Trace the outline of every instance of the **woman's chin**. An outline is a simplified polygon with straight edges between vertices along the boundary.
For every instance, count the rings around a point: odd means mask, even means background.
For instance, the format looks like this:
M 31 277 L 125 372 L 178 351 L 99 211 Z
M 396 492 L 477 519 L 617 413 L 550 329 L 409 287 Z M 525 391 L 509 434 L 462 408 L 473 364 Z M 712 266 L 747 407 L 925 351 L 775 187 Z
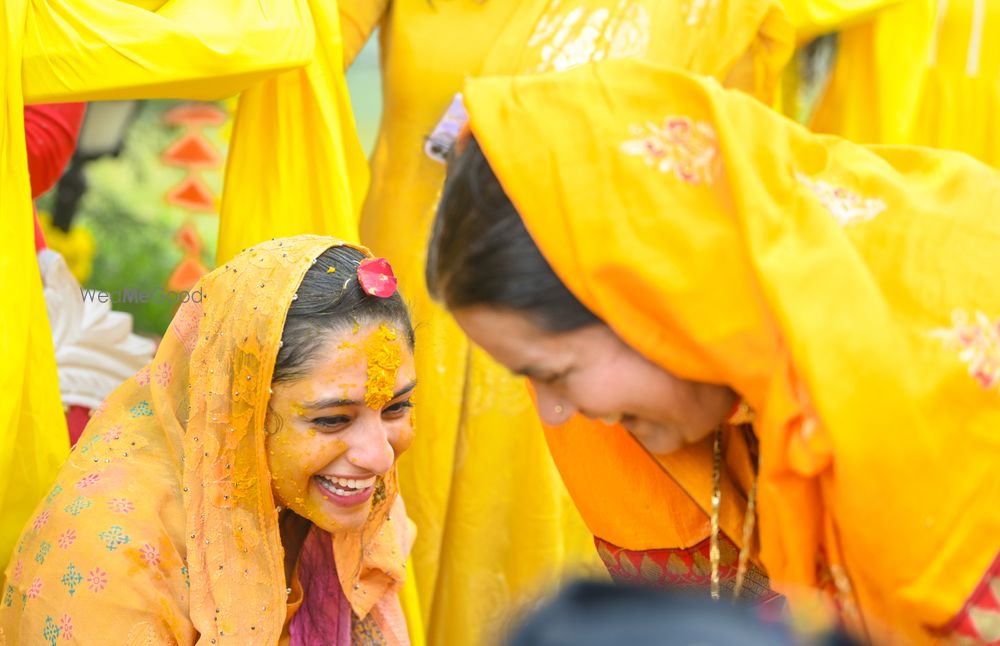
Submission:
M 622 423 L 625 427 L 647 451 L 654 455 L 668 455 L 677 451 L 686 444 L 683 435 L 676 430 L 643 420 L 632 420 Z
M 353 514 L 347 513 L 341 513 L 336 515 L 316 513 L 310 514 L 309 519 L 312 523 L 321 529 L 331 534 L 342 533 L 348 533 L 360 530 L 364 525 L 367 518 L 367 514 L 358 512 Z
M 335 506 L 327 500 L 321 498 L 313 504 L 305 515 L 314 525 L 331 534 L 340 533 L 348 533 L 360 530 L 367 521 L 370 511 L 370 505 L 359 505 L 353 508 L 346 509 Z

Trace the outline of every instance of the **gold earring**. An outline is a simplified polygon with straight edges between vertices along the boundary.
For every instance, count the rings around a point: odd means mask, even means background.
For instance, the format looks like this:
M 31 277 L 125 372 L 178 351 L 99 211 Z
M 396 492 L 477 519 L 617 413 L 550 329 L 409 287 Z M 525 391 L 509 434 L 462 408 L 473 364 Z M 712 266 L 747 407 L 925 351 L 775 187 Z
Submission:
M 376 480 L 373 496 L 373 506 L 378 505 L 386 499 L 386 487 L 383 479 L 380 475 Z
M 564 410 L 563 406 L 557 403 L 554 407 L 554 412 L 557 414 L 562 414 Z

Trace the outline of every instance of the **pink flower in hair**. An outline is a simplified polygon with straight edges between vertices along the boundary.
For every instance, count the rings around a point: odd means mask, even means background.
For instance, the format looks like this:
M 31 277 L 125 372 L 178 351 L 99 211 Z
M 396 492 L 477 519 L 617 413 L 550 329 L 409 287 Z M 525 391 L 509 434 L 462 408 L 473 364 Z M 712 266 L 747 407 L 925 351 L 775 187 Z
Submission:
M 363 261 L 359 264 L 357 272 L 360 284 L 364 292 L 369 295 L 384 298 L 390 297 L 396 292 L 397 280 L 389 263 L 385 258 L 371 258 Z

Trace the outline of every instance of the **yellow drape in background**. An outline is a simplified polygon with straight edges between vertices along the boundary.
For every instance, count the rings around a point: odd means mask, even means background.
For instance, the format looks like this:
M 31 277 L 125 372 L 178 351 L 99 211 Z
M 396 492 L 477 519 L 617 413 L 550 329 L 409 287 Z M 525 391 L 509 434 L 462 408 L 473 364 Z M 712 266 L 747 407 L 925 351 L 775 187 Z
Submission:
M 83 0 L 40 2 L 9 0 L 0 11 L 0 29 L 3 35 L 3 119 L 0 128 L 0 212 L 6 221 L 0 241 L 0 291 L 7 300 L 0 323 L 0 393 L 0 562 L 7 561 L 13 540 L 56 472 L 68 449 L 68 438 L 60 400 L 51 339 L 32 242 L 30 191 L 23 128 L 24 103 L 123 98 L 174 97 L 215 98 L 237 90 L 273 71 L 303 64 L 311 54 L 312 44 L 309 16 L 303 2 L 221 2 L 210 5 L 189 0 L 171 3 L 169 12 L 159 15 L 126 4 Z
M 825 91 L 821 95 L 810 125 L 816 131 L 839 135 L 864 143 L 911 144 L 959 150 L 995 166 L 1000 166 L 1000 47 L 1000 4 L 989 0 L 790 0 L 786 3 L 801 38 L 823 32 L 839 32 L 833 72 Z
M 25 143 L 21 81 L 21 46 L 26 3 L 14 1 L 0 5 L 0 33 L 4 34 L 0 48 L 0 87 L 4 93 L 3 113 L 0 122 L 0 217 L 3 221 L 0 239 L 0 292 L 4 301 L 0 309 L 0 459 L 0 568 L 4 568 L 18 533 L 47 488 L 68 451 L 69 441 L 61 404 L 52 343 L 34 248 L 31 218 L 31 196 Z
M 307 66 L 277 75 L 249 88 L 241 94 L 228 156 L 216 259 L 220 265 L 247 247 L 264 239 L 308 233 L 331 235 L 343 240 L 358 241 L 357 220 L 368 179 L 368 165 L 358 140 L 343 68 L 343 49 L 336 3 L 316 1 L 310 2 L 317 46 L 312 60 Z
M 1000 284 L 995 273 L 1000 224 L 990 207 L 1000 199 L 1000 173 L 964 155 L 918 148 L 866 148 L 840 139 L 812 134 L 738 92 L 724 91 L 714 81 L 633 61 L 609 61 L 557 75 L 473 80 L 464 88 L 473 132 L 544 255 L 574 294 L 646 358 L 684 378 L 733 386 L 757 412 L 755 430 L 760 442 L 759 519 L 762 560 L 776 588 L 796 598 L 801 586 L 822 586 L 821 565 L 829 565 L 850 626 L 880 644 L 936 644 L 941 641 L 927 630 L 953 619 L 1000 551 L 1000 436 Z M 710 490 L 711 463 L 705 460 L 702 489 Z

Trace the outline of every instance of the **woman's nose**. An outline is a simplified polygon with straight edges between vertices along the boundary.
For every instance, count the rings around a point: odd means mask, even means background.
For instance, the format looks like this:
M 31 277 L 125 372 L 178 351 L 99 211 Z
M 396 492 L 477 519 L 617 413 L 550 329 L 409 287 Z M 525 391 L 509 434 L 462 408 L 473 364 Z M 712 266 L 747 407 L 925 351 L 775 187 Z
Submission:
M 358 467 L 379 474 L 387 472 L 393 465 L 395 458 L 395 453 L 389 441 L 387 429 L 381 419 L 367 425 L 356 437 L 349 448 L 347 454 L 348 461 Z
M 536 393 L 535 404 L 540 417 L 544 423 L 553 426 L 561 425 L 570 419 L 576 410 L 571 404 L 546 385 L 532 382 Z

